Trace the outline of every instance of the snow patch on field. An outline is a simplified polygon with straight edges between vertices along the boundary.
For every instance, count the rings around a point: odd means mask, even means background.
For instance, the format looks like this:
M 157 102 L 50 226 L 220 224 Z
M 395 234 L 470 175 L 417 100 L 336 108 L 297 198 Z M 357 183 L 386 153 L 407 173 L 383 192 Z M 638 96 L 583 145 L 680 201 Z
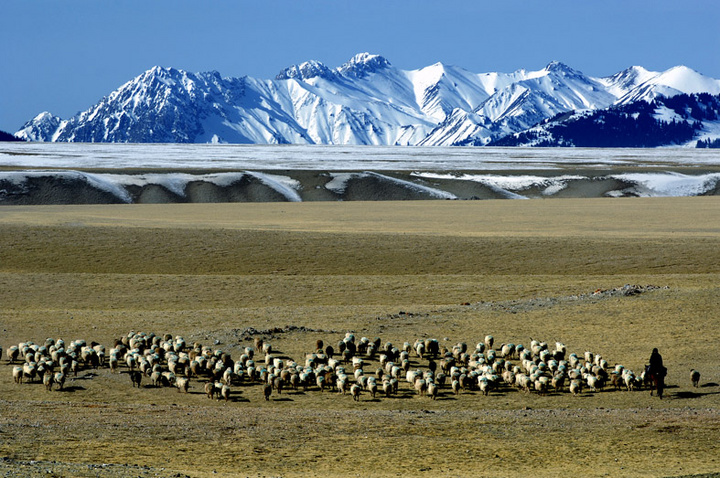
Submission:
M 331 173 L 332 180 L 325 184 L 325 188 L 342 195 L 347 189 L 348 182 L 354 179 L 369 178 L 367 177 L 375 178 L 393 183 L 409 189 L 441 199 L 457 199 L 457 196 L 449 192 L 388 176 L 372 172 L 360 172 L 358 173 Z
M 431 173 L 421 173 L 419 172 L 412 175 L 430 179 L 447 179 L 473 181 L 494 189 L 507 192 L 518 191 L 523 191 L 532 188 L 543 189 L 543 194 L 548 196 L 556 193 L 567 187 L 568 181 L 587 179 L 586 177 L 575 175 L 564 175 L 552 177 L 548 177 L 532 175 L 481 175 L 465 174 L 459 175 Z
M 720 173 L 713 173 L 694 176 L 677 173 L 667 172 L 669 173 L 633 173 L 613 175 L 612 177 L 628 182 L 635 183 L 634 190 L 639 196 L 654 197 L 668 197 L 695 196 L 703 194 L 715 188 L 720 178 Z

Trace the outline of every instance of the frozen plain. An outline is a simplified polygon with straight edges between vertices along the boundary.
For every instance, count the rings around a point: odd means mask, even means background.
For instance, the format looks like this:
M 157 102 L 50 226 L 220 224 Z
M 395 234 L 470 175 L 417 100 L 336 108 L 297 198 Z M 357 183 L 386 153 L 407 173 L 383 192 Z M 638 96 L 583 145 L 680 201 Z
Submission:
M 296 192 L 308 188 L 292 171 L 321 171 L 329 179 L 319 186 L 337 199 L 353 199 L 341 196 L 353 181 L 372 181 L 407 190 L 430 199 L 467 199 L 455 188 L 447 187 L 448 182 L 467 182 L 482 186 L 502 198 L 555 197 L 574 183 L 574 190 L 580 190 L 591 182 L 611 181 L 617 184 L 601 190 L 600 196 L 692 196 L 717 193 L 720 176 L 720 151 L 689 148 L 626 149 L 429 147 L 177 144 L 13 143 L 0 145 L 0 182 L 21 187 L 30 179 L 51 177 L 83 181 L 92 187 L 110 193 L 122 202 L 135 202 L 136 198 L 127 190 L 128 186 L 142 188 L 149 185 L 162 187 L 177 198 L 185 198 L 188 184 L 202 182 L 225 188 L 241 180 L 260 182 L 284 200 L 293 201 L 304 200 Z

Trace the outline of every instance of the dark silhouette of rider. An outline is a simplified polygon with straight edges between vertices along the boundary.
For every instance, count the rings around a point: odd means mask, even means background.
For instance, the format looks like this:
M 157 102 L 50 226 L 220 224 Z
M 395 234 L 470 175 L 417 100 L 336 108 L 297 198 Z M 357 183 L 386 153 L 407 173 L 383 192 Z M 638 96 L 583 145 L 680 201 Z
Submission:
M 650 357 L 649 362 L 648 372 L 654 375 L 657 375 L 662 377 L 666 375 L 666 370 L 664 366 L 662 357 L 659 353 L 657 348 L 654 348 Z

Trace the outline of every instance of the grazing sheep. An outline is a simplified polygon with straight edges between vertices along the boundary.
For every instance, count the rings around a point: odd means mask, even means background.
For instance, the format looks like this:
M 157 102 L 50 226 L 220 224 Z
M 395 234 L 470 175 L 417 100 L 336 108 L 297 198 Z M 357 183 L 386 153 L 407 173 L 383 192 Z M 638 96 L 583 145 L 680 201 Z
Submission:
M 348 383 L 346 379 L 343 377 L 347 377 L 344 375 L 338 377 L 337 384 L 338 393 L 344 395 L 349 391 L 348 388 Z
M 138 386 L 136 387 L 140 388 L 142 379 L 142 374 L 140 371 L 136 370 L 131 370 L 129 373 L 131 381 L 134 387 Z
M 417 378 L 414 383 L 414 388 L 420 397 L 426 395 L 427 391 L 427 381 L 421 378 Z
M 635 374 L 631 370 L 625 369 L 622 373 L 624 384 L 627 391 L 633 391 L 637 382 Z
M 175 374 L 171 372 L 167 371 L 161 373 L 162 377 L 161 380 L 163 385 L 172 387 L 175 386 L 177 378 Z
M 178 377 L 176 381 L 176 386 L 178 390 L 178 392 L 182 392 L 187 393 L 189 388 L 189 379 L 184 377 Z
M 34 362 L 32 363 L 25 363 L 23 366 L 23 376 L 29 378 L 31 382 L 33 381 L 36 376 L 37 372 L 37 368 L 35 363 Z
M 375 398 L 378 388 L 377 382 L 374 380 L 368 380 L 367 385 L 367 389 L 371 395 L 372 398 Z
M 427 389 L 427 393 L 431 398 L 432 400 L 436 400 L 438 393 L 438 388 L 439 388 L 435 383 L 431 382 L 428 385 Z
M 423 359 L 425 354 L 425 345 L 423 341 L 418 341 L 415 345 L 415 351 L 417 356 L 421 359 Z
M 52 373 L 47 372 L 43 376 L 43 383 L 45 386 L 47 391 L 51 391 L 52 390 L 53 382 L 53 378 Z
M 218 401 L 221 397 L 227 402 L 230 398 L 231 390 L 229 386 L 225 384 L 222 384 L 218 396 Z
M 484 340 L 485 345 L 487 350 L 491 350 L 493 347 L 494 341 L 494 337 L 491 335 L 487 335 Z
M 577 396 L 580 392 L 581 394 L 582 388 L 581 381 L 578 379 L 571 379 L 569 387 L 569 391 L 575 396 Z
M 66 375 L 65 374 L 61 372 L 56 372 L 53 381 L 58 385 L 58 390 L 63 390 L 64 384 L 65 383 Z
M 600 387 L 600 381 L 598 377 L 592 374 L 588 374 L 586 377 L 586 381 L 588 386 L 593 392 L 597 392 Z
M 507 344 L 502 344 L 501 347 L 501 356 L 504 358 L 510 358 L 514 357 L 515 349 L 515 345 L 511 343 Z
M 23 380 L 23 367 L 18 366 L 14 366 L 16 367 L 13 367 L 13 378 L 15 383 L 18 384 L 22 384 Z
M 563 387 L 565 382 L 566 376 L 564 373 L 556 373 L 558 374 L 554 375 L 551 381 L 551 384 L 554 389 L 559 392 L 562 392 Z
M 109 365 L 111 373 L 117 373 L 119 368 L 119 361 L 116 355 L 112 354 L 111 354 L 109 362 Z
M 453 392 L 456 396 L 459 395 L 460 391 L 460 381 L 458 380 L 453 380 L 452 383 L 452 388 Z
M 208 399 L 213 399 L 215 395 L 215 385 L 213 382 L 209 381 L 205 384 L 204 389 Z
M 351 387 L 350 391 L 354 401 L 359 401 L 360 399 L 361 388 L 358 384 L 353 384 Z
M 390 397 L 391 396 L 393 392 L 393 388 L 390 379 L 385 379 L 387 380 L 383 380 L 383 392 L 385 393 L 386 397 Z
M 690 378 L 691 378 L 692 385 L 697 388 L 699 386 L 700 376 L 700 372 L 694 369 L 692 369 Z
M 490 385 L 488 379 L 484 376 L 480 376 L 478 379 L 478 385 L 481 392 L 484 396 L 488 396 L 490 389 Z
M 272 393 L 272 385 L 267 383 L 263 385 L 263 389 L 264 399 L 268 402 Z

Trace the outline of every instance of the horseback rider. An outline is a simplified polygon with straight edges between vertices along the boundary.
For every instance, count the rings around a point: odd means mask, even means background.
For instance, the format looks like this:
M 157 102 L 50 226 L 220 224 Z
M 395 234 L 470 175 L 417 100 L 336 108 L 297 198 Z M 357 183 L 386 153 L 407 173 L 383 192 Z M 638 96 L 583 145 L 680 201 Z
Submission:
M 657 348 L 654 348 L 652 352 L 649 360 L 648 373 L 662 377 L 666 376 L 666 369 L 663 364 L 663 360 Z

